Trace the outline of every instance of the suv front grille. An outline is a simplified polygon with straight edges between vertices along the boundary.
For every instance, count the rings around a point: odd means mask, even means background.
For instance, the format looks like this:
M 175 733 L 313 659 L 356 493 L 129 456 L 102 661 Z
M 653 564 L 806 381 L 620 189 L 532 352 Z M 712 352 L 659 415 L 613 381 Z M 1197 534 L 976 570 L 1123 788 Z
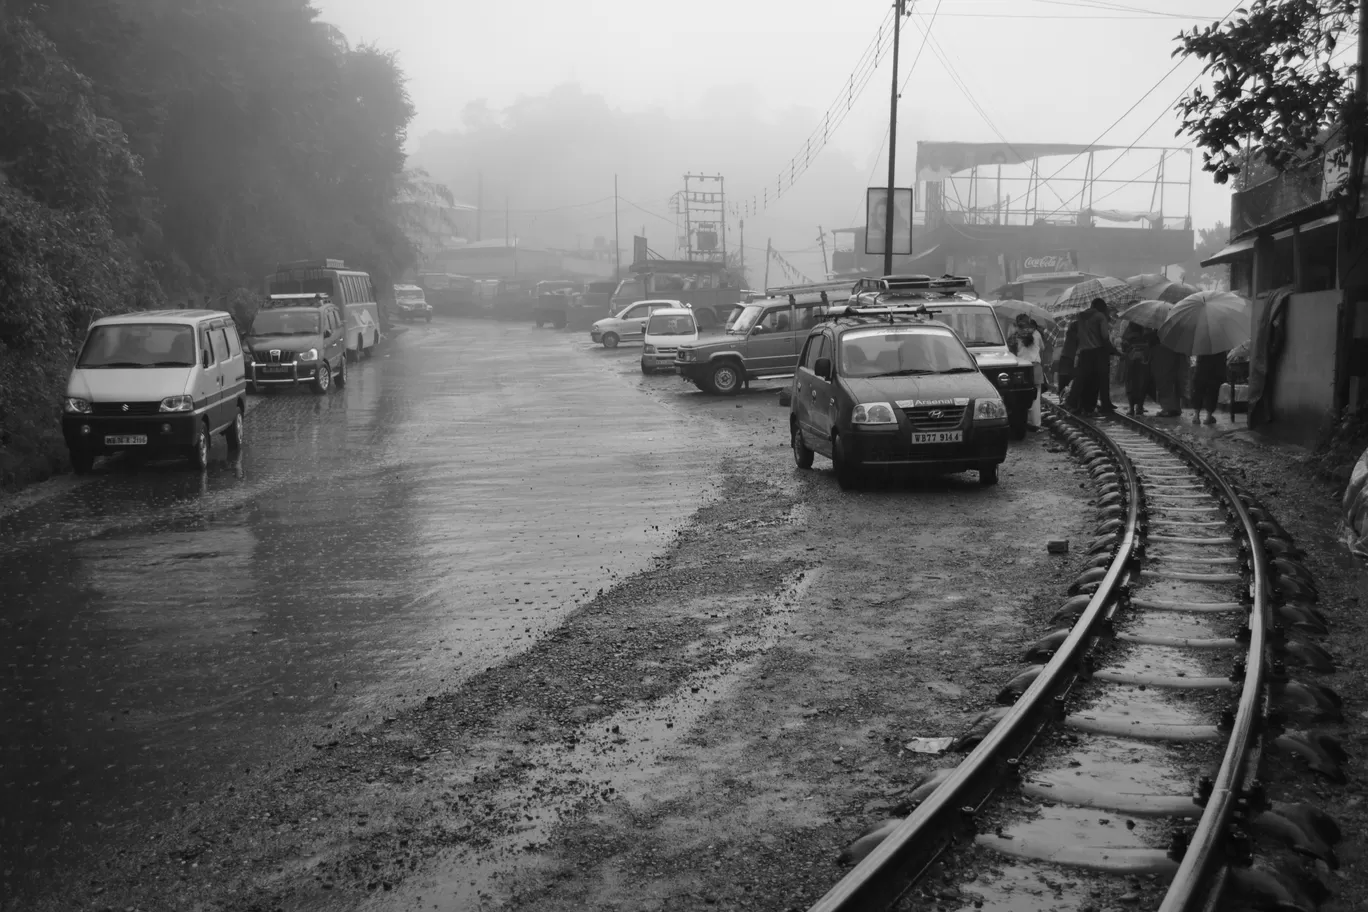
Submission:
M 289 350 L 269 349 L 262 349 L 254 352 L 254 356 L 255 360 L 265 363 L 288 363 L 295 361 L 295 352 Z
M 915 431 L 924 431 L 952 430 L 960 427 L 967 406 L 919 406 L 902 410 Z
M 127 403 L 111 402 L 91 402 L 92 415 L 99 416 L 130 416 L 155 415 L 159 413 L 160 401 L 155 402 L 131 402 Z

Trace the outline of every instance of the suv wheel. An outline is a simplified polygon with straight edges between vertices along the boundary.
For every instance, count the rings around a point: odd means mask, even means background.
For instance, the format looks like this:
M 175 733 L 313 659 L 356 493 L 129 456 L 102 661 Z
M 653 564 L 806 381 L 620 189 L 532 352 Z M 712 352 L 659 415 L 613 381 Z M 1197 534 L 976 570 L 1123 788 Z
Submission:
M 241 450 L 245 441 L 245 424 L 243 412 L 240 407 L 236 412 L 234 421 L 225 432 L 225 437 L 230 451 L 235 452 Z
M 73 448 L 68 451 L 75 475 L 84 475 L 89 473 L 93 469 L 94 455 L 88 450 L 77 448 Z
M 210 439 L 209 430 L 206 424 L 201 423 L 198 427 L 196 437 L 190 447 L 189 460 L 192 467 L 200 471 L 207 468 L 209 461 Z
M 347 360 L 344 356 L 339 362 L 338 369 L 335 380 L 336 387 L 340 389 L 345 387 L 347 383 L 348 371 L 347 364 Z
M 330 365 L 324 360 L 319 365 L 316 370 L 314 379 L 311 385 L 312 391 L 317 395 L 323 395 L 327 393 L 331 387 L 332 370 Z
M 1027 431 L 1027 409 L 1013 408 L 1009 413 L 1009 426 L 1012 439 L 1017 440 L 1021 440 L 1025 438 Z
M 833 467 L 839 486 L 844 490 L 851 490 L 858 487 L 860 478 L 860 467 L 848 457 L 842 437 L 838 433 L 833 439 L 832 457 Z
M 791 427 L 791 444 L 795 463 L 801 469 L 810 469 L 814 462 L 814 451 L 806 446 L 799 423 L 795 420 Z
M 980 484 L 984 486 L 990 486 L 998 484 L 998 464 L 988 464 L 980 467 L 978 471 Z
M 709 376 L 709 383 L 711 390 L 715 393 L 723 395 L 733 395 L 738 392 L 742 384 L 742 374 L 737 364 L 732 361 L 724 361 L 713 368 Z
M 602 345 L 607 349 L 613 349 L 617 347 L 620 341 L 620 337 L 615 333 L 611 332 L 606 332 L 602 338 Z

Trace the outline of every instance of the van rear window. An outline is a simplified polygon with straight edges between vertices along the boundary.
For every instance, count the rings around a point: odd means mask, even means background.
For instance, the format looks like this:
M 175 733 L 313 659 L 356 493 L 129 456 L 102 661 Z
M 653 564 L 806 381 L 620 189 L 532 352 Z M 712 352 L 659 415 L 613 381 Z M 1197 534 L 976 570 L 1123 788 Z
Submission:
M 94 327 L 88 336 L 76 365 L 81 368 L 192 367 L 195 363 L 195 345 L 193 328 L 187 325 L 165 324 L 109 324 Z
M 697 331 L 693 315 L 663 315 L 657 314 L 650 317 L 646 332 L 652 335 L 688 335 Z

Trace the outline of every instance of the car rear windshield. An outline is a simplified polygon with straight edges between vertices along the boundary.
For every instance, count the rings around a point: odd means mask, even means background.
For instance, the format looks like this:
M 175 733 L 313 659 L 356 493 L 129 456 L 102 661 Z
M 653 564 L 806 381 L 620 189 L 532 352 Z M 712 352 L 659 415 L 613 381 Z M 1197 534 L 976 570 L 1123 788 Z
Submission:
M 423 290 L 418 288 L 402 289 L 395 288 L 396 302 L 425 304 L 425 296 Z
M 1001 346 L 1006 344 L 1001 328 L 995 313 L 991 308 L 980 306 L 958 308 L 952 305 L 942 305 L 936 308 L 933 304 L 933 309 L 938 311 L 933 317 L 938 321 L 944 323 L 953 328 L 967 346 Z
M 650 317 L 646 330 L 648 334 L 657 335 L 688 335 L 696 332 L 696 326 L 693 316 L 689 314 L 669 315 L 655 314 Z
M 946 331 L 876 329 L 848 333 L 842 338 L 841 353 L 843 373 L 849 377 L 866 377 L 942 373 L 963 369 L 978 372 L 974 360 L 954 336 Z
M 252 322 L 251 335 L 286 335 L 315 334 L 319 332 L 319 315 L 314 312 L 307 312 L 283 310 L 262 310 L 257 313 Z
M 192 367 L 195 362 L 194 330 L 192 326 L 171 324 L 112 324 L 93 327 L 88 337 L 77 362 L 78 367 L 88 368 Z

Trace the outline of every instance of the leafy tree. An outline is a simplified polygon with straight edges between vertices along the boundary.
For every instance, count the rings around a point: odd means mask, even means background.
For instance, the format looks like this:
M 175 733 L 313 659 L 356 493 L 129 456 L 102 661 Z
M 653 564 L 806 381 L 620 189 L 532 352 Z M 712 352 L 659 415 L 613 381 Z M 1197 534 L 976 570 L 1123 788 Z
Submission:
M 1177 53 L 1205 61 L 1204 73 L 1211 77 L 1210 89 L 1198 85 L 1175 108 L 1183 117 L 1182 130 L 1194 136 L 1204 151 L 1204 166 L 1220 184 L 1241 171 L 1245 145 L 1258 157 L 1280 171 L 1346 141 L 1360 162 L 1366 124 L 1363 109 L 1354 91 L 1353 56 L 1338 52 L 1346 33 L 1354 30 L 1357 0 L 1255 0 L 1232 19 L 1180 34 Z

